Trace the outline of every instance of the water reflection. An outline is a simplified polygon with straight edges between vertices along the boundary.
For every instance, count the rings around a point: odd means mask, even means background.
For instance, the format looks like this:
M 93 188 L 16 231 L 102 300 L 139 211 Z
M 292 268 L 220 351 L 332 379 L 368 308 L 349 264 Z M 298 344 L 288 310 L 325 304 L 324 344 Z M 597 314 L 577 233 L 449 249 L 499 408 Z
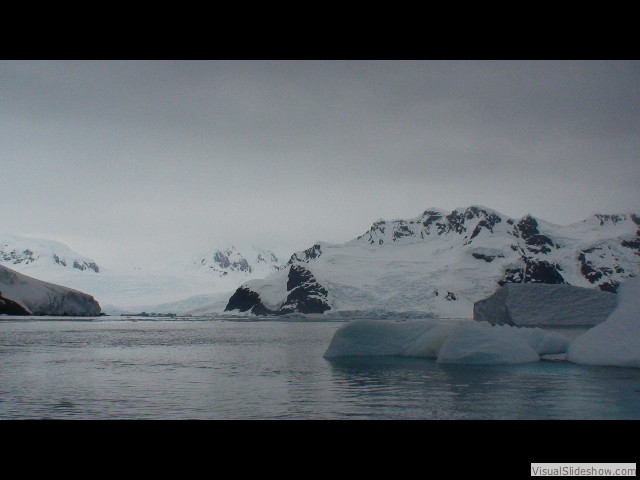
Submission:
M 351 357 L 331 360 L 335 385 L 348 392 L 345 397 L 351 399 L 364 398 L 364 402 L 354 402 L 366 409 L 372 397 L 396 410 L 393 414 L 422 418 L 526 419 L 539 419 L 640 418 L 640 372 L 636 369 L 627 369 L 608 367 L 585 367 L 563 362 L 541 362 L 510 366 L 438 365 L 434 360 L 391 357 Z M 365 414 L 374 416 L 381 414 L 373 411 Z M 402 414 L 401 409 L 411 410 Z

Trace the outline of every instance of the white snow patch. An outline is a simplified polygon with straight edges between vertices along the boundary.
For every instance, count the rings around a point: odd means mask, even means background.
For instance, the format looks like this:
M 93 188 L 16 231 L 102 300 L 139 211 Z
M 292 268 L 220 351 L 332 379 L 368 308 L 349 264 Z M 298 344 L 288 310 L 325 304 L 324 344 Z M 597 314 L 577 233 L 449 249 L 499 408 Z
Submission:
M 269 277 L 270 281 L 259 279 L 251 280 L 242 285 L 259 294 L 261 300 L 265 307 L 271 310 L 277 310 L 285 303 L 288 293 L 286 288 L 287 284 L 289 269 L 287 268 L 274 273 Z
M 568 351 L 567 359 L 572 362 L 581 364 L 618 366 L 627 367 L 640 367 L 640 277 L 627 280 L 620 288 L 617 307 L 604 322 L 589 330 L 572 342 Z

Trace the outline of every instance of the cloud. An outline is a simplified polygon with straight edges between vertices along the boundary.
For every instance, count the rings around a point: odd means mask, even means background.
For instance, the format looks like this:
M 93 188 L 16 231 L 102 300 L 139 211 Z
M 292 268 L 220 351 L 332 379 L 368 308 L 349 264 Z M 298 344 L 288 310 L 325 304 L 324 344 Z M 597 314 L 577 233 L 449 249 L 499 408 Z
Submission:
M 73 247 L 97 259 L 178 251 L 231 242 L 299 249 L 316 240 L 345 241 L 359 234 L 377 217 L 412 217 L 428 206 L 452 208 L 477 202 L 515 216 L 530 212 L 558 223 L 570 223 L 596 211 L 639 210 L 640 62 L 371 62 L 367 61 L 311 62 L 54 62 L 0 62 L 0 149 L 2 156 L 2 207 L 5 229 L 19 233 L 42 233 L 53 238 L 74 240 Z

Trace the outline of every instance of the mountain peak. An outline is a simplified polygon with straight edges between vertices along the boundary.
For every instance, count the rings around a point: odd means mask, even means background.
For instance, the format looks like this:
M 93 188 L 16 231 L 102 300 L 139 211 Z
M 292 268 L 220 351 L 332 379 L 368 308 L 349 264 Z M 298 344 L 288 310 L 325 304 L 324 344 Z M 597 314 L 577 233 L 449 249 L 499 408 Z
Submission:
M 461 235 L 469 241 L 481 233 L 483 229 L 493 233 L 494 227 L 505 219 L 510 221 L 509 217 L 489 208 L 479 205 L 473 205 L 468 207 L 458 208 L 449 212 L 439 208 L 428 208 L 420 215 L 411 219 L 381 220 L 374 222 L 369 230 L 352 242 L 365 242 L 372 246 L 380 246 L 392 244 L 406 244 L 424 240 L 433 236 L 445 236 L 451 233 Z M 510 224 L 514 224 L 512 219 Z
M 66 245 L 57 241 L 39 238 L 33 238 L 11 234 L 0 234 L 0 264 L 13 268 L 26 269 L 41 268 L 47 268 L 51 267 L 99 273 L 100 269 L 96 262 L 73 251 Z
M 246 249 L 242 252 L 235 245 L 219 249 L 214 249 L 194 257 L 192 262 L 199 268 L 218 273 L 221 277 L 231 274 L 251 274 L 261 272 L 267 274 L 278 269 L 281 263 L 277 256 L 269 250 L 253 246 Z

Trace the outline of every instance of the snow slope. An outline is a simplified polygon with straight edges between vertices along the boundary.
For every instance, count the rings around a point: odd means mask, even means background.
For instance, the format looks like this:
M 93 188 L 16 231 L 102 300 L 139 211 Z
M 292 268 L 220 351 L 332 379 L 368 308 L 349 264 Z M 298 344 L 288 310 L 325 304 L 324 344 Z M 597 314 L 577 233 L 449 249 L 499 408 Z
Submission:
M 96 263 L 91 259 L 78 254 L 62 243 L 47 239 L 32 238 L 9 234 L 0 234 L 0 264 L 24 272 L 37 272 L 51 269 L 56 270 L 87 271 L 99 273 L 100 269 Z
M 369 230 L 357 238 L 344 244 L 317 243 L 306 250 L 293 254 L 285 269 L 260 280 L 252 280 L 241 285 L 230 299 L 226 310 L 246 314 L 320 313 L 329 311 L 334 313 L 357 311 L 386 312 L 391 315 L 404 311 L 419 311 L 433 316 L 471 319 L 475 302 L 492 294 L 499 285 L 506 283 L 537 283 L 568 284 L 614 292 L 626 278 L 640 274 L 640 220 L 636 214 L 595 215 L 583 221 L 565 227 L 552 224 L 528 215 L 518 220 L 484 207 L 473 206 L 448 212 L 431 208 L 412 220 L 376 221 Z
M 572 342 L 568 351 L 567 359 L 571 362 L 592 365 L 606 365 L 628 367 L 640 367 L 640 277 L 628 281 L 623 285 L 619 294 L 617 306 L 605 322 L 600 324 L 589 330 Z
M 432 358 L 443 364 L 512 364 L 538 361 L 541 355 L 564 353 L 569 343 L 565 336 L 535 328 L 520 328 L 508 326 L 492 326 L 485 322 L 457 321 L 428 319 L 401 321 L 367 320 L 350 322 L 337 330 L 324 356 L 330 358 L 353 356 L 394 356 Z
M 243 274 L 260 278 L 276 271 L 282 266 L 280 260 L 272 251 L 254 246 L 242 249 L 242 253 L 236 246 L 232 246 L 226 248 L 202 253 L 191 258 L 192 265 L 198 269 L 215 273 L 222 278 L 237 273 L 240 277 Z
M 16 272 L 4 266 L 0 266 L 0 313 L 16 314 L 15 310 L 11 311 L 5 310 L 8 304 L 17 304 L 25 310 L 20 314 L 47 315 L 95 316 L 100 314 L 100 307 L 93 297 L 84 293 L 64 287 L 41 281 Z

